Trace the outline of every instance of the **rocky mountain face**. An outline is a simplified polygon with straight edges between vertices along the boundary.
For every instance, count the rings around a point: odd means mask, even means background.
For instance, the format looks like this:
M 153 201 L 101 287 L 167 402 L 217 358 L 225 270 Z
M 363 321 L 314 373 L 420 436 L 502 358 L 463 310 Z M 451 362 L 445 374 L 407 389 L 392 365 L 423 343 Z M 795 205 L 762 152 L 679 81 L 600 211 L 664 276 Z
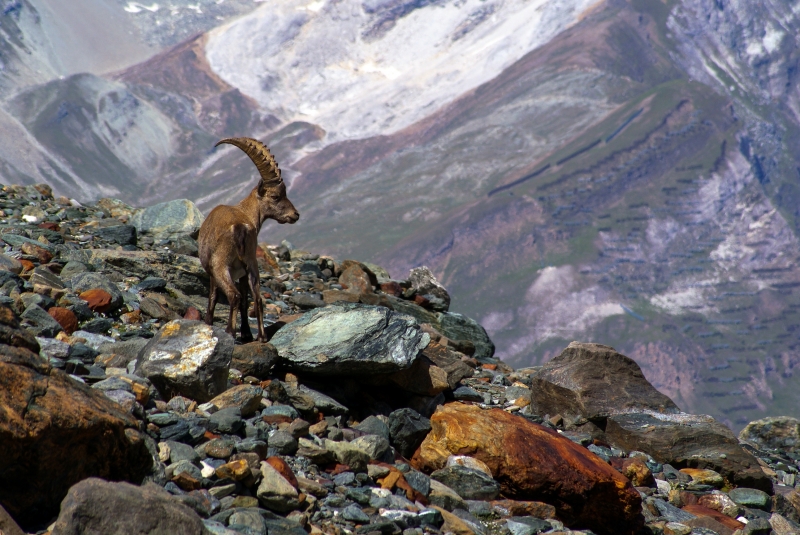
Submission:
M 789 416 L 751 421 L 738 436 L 713 417 L 687 413 L 652 385 L 634 360 L 603 344 L 573 342 L 543 366 L 514 369 L 495 356 L 493 341 L 476 321 L 451 309 L 450 292 L 425 268 L 414 268 L 405 279 L 393 279 L 378 265 L 260 243 L 257 255 L 269 343 L 244 343 L 223 331 L 228 308 L 222 302 L 211 325 L 198 321 L 207 299 L 208 281 L 198 259 L 195 236 L 203 217 L 191 201 L 178 200 L 137 209 L 110 197 L 82 205 L 41 186 L 4 186 L 0 192 L 0 429 L 0 530 L 9 534 L 159 533 L 212 534 L 292 534 L 491 535 L 795 534 L 800 530 L 800 499 L 797 476 L 800 459 L 800 421 Z M 252 332 L 256 318 L 245 318 Z
M 133 204 L 191 197 L 202 210 L 240 199 L 255 181 L 250 163 L 234 149 L 211 150 L 219 137 L 249 135 L 267 142 L 284 169 L 292 198 L 304 216 L 299 226 L 266 228 L 269 243 L 284 240 L 334 257 L 370 259 L 397 275 L 424 264 L 448 287 L 456 307 L 484 324 L 503 359 L 517 366 L 542 365 L 575 338 L 610 344 L 635 359 L 653 384 L 687 410 L 711 414 L 735 429 L 766 414 L 796 414 L 797 321 L 798 171 L 797 13 L 786 3 L 609 0 L 601 2 L 293 2 L 200 1 L 190 6 L 106 0 L 80 0 L 97 20 L 128 29 L 116 50 L 120 69 L 105 69 L 101 55 L 82 64 L 64 57 L 66 35 L 47 26 L 62 4 L 43 0 L 7 1 L 0 22 L 5 36 L 0 84 L 7 88 L 0 111 L 7 142 L 0 149 L 0 174 L 7 183 L 50 183 L 58 193 L 85 199 L 113 195 Z

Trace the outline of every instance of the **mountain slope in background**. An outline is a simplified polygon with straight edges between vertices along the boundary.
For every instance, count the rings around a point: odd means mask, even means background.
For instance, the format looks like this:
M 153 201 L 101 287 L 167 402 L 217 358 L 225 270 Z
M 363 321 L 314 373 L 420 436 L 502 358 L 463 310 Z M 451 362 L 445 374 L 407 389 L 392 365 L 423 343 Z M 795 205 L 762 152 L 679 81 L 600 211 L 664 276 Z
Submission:
M 49 181 L 58 192 L 84 197 L 112 195 L 137 204 L 178 197 L 193 197 L 204 209 L 240 198 L 255 182 L 251 163 L 234 149 L 210 150 L 220 136 L 251 135 L 267 141 L 292 183 L 290 195 L 304 216 L 298 226 L 266 228 L 266 240 L 290 239 L 299 246 L 343 257 L 371 258 L 399 276 L 415 265 L 428 264 L 451 291 L 458 309 L 482 321 L 497 344 L 499 356 L 518 366 L 542 363 L 573 338 L 607 343 L 635 358 L 655 385 L 691 412 L 709 412 L 735 428 L 766 413 L 796 413 L 800 287 L 798 225 L 800 161 L 797 13 L 782 3 L 744 5 L 723 0 L 505 2 L 387 1 L 198 2 L 197 9 L 96 0 L 95 16 L 108 12 L 126 25 L 125 69 L 104 75 L 102 57 L 82 60 L 92 74 L 70 72 L 82 63 L 54 57 L 40 13 L 56 4 L 19 1 L 0 18 L 0 30 L 20 38 L 0 53 L 6 68 L 0 80 L 10 90 L 0 112 L 11 145 L 0 149 L 0 176 L 11 182 Z M 140 64 L 131 64 L 146 49 L 156 54 Z M 41 66 L 19 61 L 28 50 Z

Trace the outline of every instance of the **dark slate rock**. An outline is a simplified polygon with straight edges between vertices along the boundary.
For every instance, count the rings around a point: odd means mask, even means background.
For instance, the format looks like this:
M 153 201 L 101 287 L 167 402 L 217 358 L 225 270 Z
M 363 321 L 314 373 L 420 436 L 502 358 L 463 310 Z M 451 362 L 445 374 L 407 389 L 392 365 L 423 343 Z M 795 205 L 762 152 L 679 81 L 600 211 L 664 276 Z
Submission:
M 653 500 L 653 503 L 656 507 L 661 515 L 669 522 L 685 523 L 697 517 L 696 516 L 680 509 L 662 500 Z
M 33 245 L 46 250 L 51 253 L 55 253 L 55 248 L 51 245 L 44 244 L 36 240 L 16 234 L 7 233 L 1 235 L 0 238 L 1 239 L 8 244 L 14 247 L 21 247 L 26 244 Z
M 61 270 L 60 277 L 63 280 L 70 280 L 77 274 L 91 271 L 89 267 L 83 263 L 75 261 L 68 261 Z
M 190 426 L 188 421 L 183 419 L 171 425 L 168 425 L 160 428 L 160 439 L 163 441 L 172 440 L 181 442 L 187 440 L 190 436 Z
M 404 477 L 411 487 L 425 496 L 430 495 L 430 477 L 416 470 L 412 470 L 405 474 Z
M 28 330 L 32 332 L 35 336 L 39 336 L 47 338 L 53 338 L 63 329 L 59 323 L 43 309 L 37 305 L 33 304 L 26 308 L 21 317 L 26 325 Z
M 98 334 L 105 334 L 109 332 L 113 325 L 112 320 L 107 318 L 95 318 L 81 325 L 81 329 L 88 332 Z
M 380 419 L 375 416 L 369 416 L 358 424 L 354 426 L 354 428 L 367 434 L 378 435 L 390 440 L 389 427 Z
M 333 481 L 336 486 L 345 486 L 352 485 L 356 480 L 355 474 L 352 472 L 342 472 L 342 473 L 335 475 Z
M 370 519 L 368 515 L 362 511 L 361 507 L 355 504 L 351 504 L 343 509 L 341 514 L 344 519 L 350 521 L 355 522 L 361 524 L 365 524 L 369 523 Z
M 268 439 L 268 443 L 269 449 L 274 451 L 281 455 L 294 455 L 298 448 L 298 442 L 288 431 L 278 430 L 271 434 Z
M 473 343 L 475 347 L 475 352 L 473 356 L 478 359 L 483 358 L 490 358 L 494 355 L 495 347 L 485 330 L 478 322 L 460 314 L 447 312 L 439 315 L 439 320 L 442 329 L 441 332 L 447 337 L 454 340 L 467 340 Z
M 429 336 L 421 331 L 413 318 L 385 308 L 353 303 L 331 305 L 308 312 L 293 322 L 282 327 L 271 340 L 282 359 L 281 365 L 300 371 L 331 375 L 362 373 L 372 374 L 393 372 L 410 366 L 419 353 L 429 342 Z
M 229 407 L 220 410 L 211 415 L 208 419 L 208 429 L 213 432 L 227 434 L 235 434 L 243 427 L 244 421 L 242 418 L 240 407 Z
M 431 430 L 430 420 L 422 416 L 411 408 L 402 408 L 391 413 L 388 420 L 388 426 L 392 443 L 401 454 L 406 457 L 410 457 Z
M 262 416 L 271 416 L 275 415 L 280 416 L 284 416 L 292 420 L 299 418 L 300 416 L 297 410 L 293 407 L 289 405 L 273 405 L 262 410 Z
M 35 293 L 25 293 L 20 296 L 20 298 L 26 308 L 32 305 L 36 305 L 44 310 L 48 310 L 50 307 L 54 306 L 55 302 L 51 297 Z
M 480 471 L 455 464 L 433 472 L 430 477 L 451 488 L 463 498 L 470 500 L 492 500 L 496 498 L 500 490 L 499 484 L 491 477 Z
M 167 282 L 164 278 L 149 276 L 144 279 L 134 286 L 132 290 L 137 292 L 140 291 L 162 291 L 166 289 Z
M 177 463 L 180 461 L 187 461 L 191 463 L 195 463 L 199 461 L 199 456 L 193 447 L 183 443 L 170 440 L 171 441 L 165 441 L 170 449 L 170 463 Z
M 461 386 L 453 391 L 453 398 L 458 401 L 462 401 L 483 402 L 483 396 L 472 388 L 465 386 Z
M 179 415 L 172 412 L 165 412 L 163 413 L 157 413 L 149 415 L 148 418 L 149 422 L 161 427 L 175 424 L 181 421 L 182 419 Z
M 307 274 L 311 274 L 321 279 L 324 279 L 321 269 L 316 261 L 305 261 L 300 265 L 299 270 L 302 273 Z
M 137 235 L 136 228 L 132 225 L 113 225 L 115 226 L 102 227 L 95 229 L 94 232 L 95 237 L 121 245 L 136 245 L 137 241 Z
M 176 535 L 203 535 L 207 534 L 202 521 L 198 515 L 188 507 L 171 499 L 170 494 L 157 485 L 149 483 L 141 487 L 122 482 L 118 483 L 109 482 L 94 478 L 89 478 L 78 483 L 72 487 L 61 505 L 61 511 L 53 529 L 53 535 L 78 535 L 90 533 L 101 533 L 107 535 L 125 535 L 133 533 L 168 533 Z
M 209 326 L 200 321 L 174 320 L 162 327 L 140 352 L 137 361 L 137 375 L 148 378 L 163 397 L 170 400 L 177 393 L 201 403 L 206 402 L 225 391 L 227 384 L 228 372 L 234 345 L 234 339 L 219 327 Z
M 86 345 L 82 343 L 77 343 L 71 346 L 70 356 L 77 359 L 81 360 L 84 364 L 90 364 L 94 362 L 96 357 L 99 353 L 99 352 Z

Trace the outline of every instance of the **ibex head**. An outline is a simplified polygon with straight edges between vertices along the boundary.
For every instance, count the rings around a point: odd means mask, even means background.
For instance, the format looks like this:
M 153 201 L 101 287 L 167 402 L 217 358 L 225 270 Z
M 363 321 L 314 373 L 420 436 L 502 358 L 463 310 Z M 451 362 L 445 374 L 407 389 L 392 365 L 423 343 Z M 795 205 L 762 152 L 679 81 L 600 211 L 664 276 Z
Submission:
M 264 144 L 252 138 L 225 138 L 216 143 L 215 147 L 224 143 L 233 145 L 244 151 L 250 158 L 256 166 L 260 175 L 260 182 L 253 191 L 258 204 L 259 220 L 259 227 L 267 219 L 273 219 L 281 224 L 289 223 L 293 225 L 299 218 L 299 213 L 286 195 L 286 187 L 281 177 L 281 171 L 275 159 Z

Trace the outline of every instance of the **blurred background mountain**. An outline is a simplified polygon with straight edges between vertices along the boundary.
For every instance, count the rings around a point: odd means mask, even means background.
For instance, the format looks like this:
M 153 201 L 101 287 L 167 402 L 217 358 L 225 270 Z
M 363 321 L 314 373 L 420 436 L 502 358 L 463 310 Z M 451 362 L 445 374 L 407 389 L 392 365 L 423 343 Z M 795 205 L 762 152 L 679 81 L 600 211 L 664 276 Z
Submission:
M 174 198 L 189 197 L 204 210 L 240 199 L 255 184 L 255 169 L 236 149 L 212 149 L 224 136 L 252 136 L 267 141 L 281 164 L 302 217 L 297 226 L 266 225 L 262 237 L 273 244 L 287 238 L 300 248 L 377 262 L 400 279 L 412 266 L 428 265 L 453 294 L 453 309 L 481 320 L 497 345 L 498 355 L 516 367 L 542 364 L 573 339 L 609 344 L 640 362 L 648 379 L 688 411 L 709 413 L 735 428 L 767 414 L 799 415 L 800 340 L 800 114 L 799 63 L 800 7 L 791 3 L 675 0 L 197 0 L 193 3 L 111 0 L 0 0 L 0 179 L 5 183 L 49 183 L 56 192 L 84 201 L 110 195 L 140 206 Z

